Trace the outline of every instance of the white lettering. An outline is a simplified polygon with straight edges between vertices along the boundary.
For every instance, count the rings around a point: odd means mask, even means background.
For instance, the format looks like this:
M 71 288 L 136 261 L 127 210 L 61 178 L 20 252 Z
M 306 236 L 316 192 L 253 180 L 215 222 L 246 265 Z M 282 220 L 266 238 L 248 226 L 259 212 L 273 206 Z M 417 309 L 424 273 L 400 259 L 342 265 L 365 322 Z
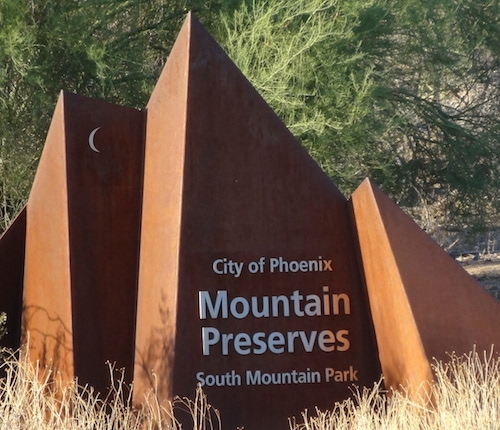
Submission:
M 208 291 L 199 291 L 199 319 L 210 319 L 228 318 L 229 314 L 236 319 L 243 319 L 251 315 L 257 318 L 280 317 L 289 317 L 292 311 L 294 316 L 300 317 L 307 316 L 338 315 L 342 314 L 347 315 L 351 314 L 350 298 L 346 293 L 330 294 L 328 286 L 324 286 L 322 295 L 309 294 L 305 297 L 296 289 L 291 295 L 265 296 L 252 296 L 248 298 L 237 296 L 229 299 L 227 290 L 218 290 L 214 298 Z
M 216 329 L 212 327 L 202 327 L 202 347 L 203 355 L 210 355 L 210 346 L 214 345 L 218 343 L 220 339 L 220 332 Z
M 241 276 L 244 262 L 236 262 L 232 260 L 225 258 L 220 258 L 215 260 L 214 260 L 212 264 L 212 268 L 213 272 L 217 274 L 222 275 L 230 274 L 237 278 Z
M 309 368 L 304 371 L 300 371 L 294 370 L 287 372 L 264 373 L 260 370 L 253 371 L 249 370 L 246 371 L 246 385 L 284 385 L 312 383 L 321 383 L 321 372 L 313 371 Z
M 228 318 L 227 291 L 223 290 L 217 292 L 217 297 L 214 305 L 212 302 L 208 291 L 199 291 L 199 311 L 200 319 L 207 319 L 207 308 L 212 319 L 218 318 L 219 313 L 222 313 L 221 318 Z
M 311 352 L 313 348 L 317 333 L 317 331 L 312 331 L 309 338 L 307 338 L 305 331 L 301 331 L 299 332 L 302 343 L 306 352 Z
M 234 369 L 224 374 L 207 374 L 206 376 L 204 372 L 197 372 L 196 378 L 201 387 L 205 386 L 240 386 L 242 382 L 241 375 L 237 374 Z
M 268 351 L 274 354 L 293 353 L 297 351 L 297 348 L 306 352 L 311 352 L 316 348 L 324 352 L 330 353 L 334 351 L 340 352 L 344 352 L 350 349 L 349 330 L 339 330 L 336 333 L 330 330 L 314 331 L 309 332 L 301 331 L 279 332 L 275 331 L 268 334 L 264 332 L 257 332 L 252 335 L 247 333 L 222 333 L 217 329 L 213 327 L 203 327 L 201 335 L 202 337 L 202 351 L 205 356 L 216 354 L 220 354 L 226 356 L 233 352 L 242 355 L 248 355 L 253 354 L 258 355 L 263 354 Z
M 230 311 L 232 316 L 238 319 L 241 319 L 246 317 L 249 313 L 250 307 L 248 302 L 245 298 L 241 297 L 237 297 L 232 300 L 231 299 L 230 307 Z M 238 310 L 238 304 L 241 304 L 241 311 Z
M 332 260 L 326 260 L 319 256 L 317 260 L 306 260 L 294 261 L 296 260 L 288 261 L 280 257 L 274 258 L 270 258 L 269 272 L 273 273 L 277 272 L 282 273 L 293 272 L 291 273 L 304 272 L 310 272 L 333 271 L 332 264 Z

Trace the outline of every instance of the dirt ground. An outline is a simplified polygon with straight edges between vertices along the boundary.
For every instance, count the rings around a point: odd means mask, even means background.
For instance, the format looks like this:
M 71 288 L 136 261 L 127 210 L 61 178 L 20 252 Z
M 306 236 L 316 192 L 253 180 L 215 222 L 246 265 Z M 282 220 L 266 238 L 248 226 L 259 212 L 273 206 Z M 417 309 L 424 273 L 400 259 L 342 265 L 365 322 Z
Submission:
M 490 294 L 500 301 L 500 255 L 495 254 L 488 256 L 468 256 L 457 258 L 457 260 L 467 272 L 473 276 Z

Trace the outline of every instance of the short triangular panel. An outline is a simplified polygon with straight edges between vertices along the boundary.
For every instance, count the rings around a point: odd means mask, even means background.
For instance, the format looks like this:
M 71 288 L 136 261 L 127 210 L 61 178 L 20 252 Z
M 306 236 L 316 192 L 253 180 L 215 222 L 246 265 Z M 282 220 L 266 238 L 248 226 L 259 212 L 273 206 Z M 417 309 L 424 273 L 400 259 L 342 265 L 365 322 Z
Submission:
M 500 304 L 490 295 L 399 208 L 385 195 L 367 179 L 360 186 L 352 195 L 352 203 L 367 287 L 383 373 L 389 386 L 408 385 L 414 388 L 424 381 L 431 379 L 430 365 L 434 357 L 440 360 L 447 360 L 451 351 L 460 354 L 469 352 L 475 347 L 479 350 L 490 351 L 492 344 L 500 347 Z
M 49 132 L 27 207 L 27 245 L 24 302 L 24 328 L 29 332 L 33 355 L 45 362 L 52 360 L 66 377 L 78 376 L 80 382 L 91 384 L 102 392 L 109 384 L 108 361 L 126 369 L 126 381 L 132 380 L 133 354 L 137 283 L 143 158 L 144 117 L 143 112 L 67 93 L 62 93 Z
M 0 312 L 5 312 L 7 319 L 6 325 L 7 333 L 2 336 L 0 340 L 0 345 L 15 350 L 19 348 L 20 344 L 20 333 L 22 305 L 23 277 L 25 253 L 26 213 L 26 208 L 23 209 L 0 238 Z
M 188 17 L 148 106 L 135 383 L 137 400 L 149 385 L 148 371 L 157 373 L 160 392 L 163 396 L 182 395 L 193 396 L 196 385 L 201 382 L 210 402 L 221 411 L 224 427 L 243 426 L 247 429 L 288 428 L 287 417 L 317 406 L 324 409 L 349 396 L 351 384 L 370 385 L 379 378 L 380 372 L 369 312 L 359 274 L 346 200 L 195 18 Z

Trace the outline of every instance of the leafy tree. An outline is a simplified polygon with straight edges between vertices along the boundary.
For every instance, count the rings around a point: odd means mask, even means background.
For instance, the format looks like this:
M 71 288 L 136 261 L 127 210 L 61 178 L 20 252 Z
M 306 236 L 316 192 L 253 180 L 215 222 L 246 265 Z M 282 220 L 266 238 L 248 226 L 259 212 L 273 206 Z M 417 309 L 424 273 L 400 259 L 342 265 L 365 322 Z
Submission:
M 377 176 L 403 204 L 411 205 L 441 201 L 450 218 L 447 222 L 464 226 L 498 223 L 498 191 L 500 187 L 499 162 L 499 104 L 498 71 L 500 52 L 495 42 L 500 36 L 499 7 L 497 2 L 461 0 L 417 1 L 409 0 L 401 3 L 390 2 L 365 9 L 359 32 L 360 48 L 367 54 L 366 63 L 375 68 L 372 77 L 376 86 L 374 112 L 383 107 L 381 119 L 386 120 L 390 118 L 395 126 L 387 129 L 381 141 L 392 155 L 391 167 Z
M 463 226 L 498 223 L 499 157 L 500 43 L 499 3 L 487 0 L 277 0 L 151 0 L 35 0 L 31 1 L 2 0 L 0 7 L 0 225 L 4 227 L 27 199 L 35 167 L 60 88 L 134 107 L 144 107 L 188 9 L 192 9 L 293 132 L 347 196 L 366 175 L 371 177 L 398 203 L 408 208 L 440 205 L 440 211 L 449 217 L 444 222 Z
M 30 187 L 31 171 L 37 158 L 31 149 L 29 139 L 35 133 L 30 123 L 31 113 L 27 107 L 30 103 L 29 96 L 25 91 L 27 84 L 32 78 L 31 54 L 35 48 L 34 36 L 24 18 L 26 7 L 20 2 L 13 0 L 5 0 L 0 3 L 0 217 L 3 225 L 7 224 L 22 206 Z
M 202 20 L 209 23 L 214 20 L 222 7 L 235 7 L 230 0 L 220 3 L 213 1 L 154 0 L 146 2 L 139 0 L 39 0 L 27 1 L 1 0 L 0 5 L 0 231 L 7 226 L 26 201 L 56 100 L 61 89 L 141 109 L 147 101 L 187 12 L 191 9 L 196 11 Z
M 497 222 L 500 176 L 498 143 L 499 133 L 498 39 L 500 35 L 498 2 L 462 0 L 354 0 L 298 0 L 293 3 L 278 0 L 270 2 L 254 2 L 251 8 L 245 4 L 231 16 L 226 17 L 220 37 L 230 55 L 342 190 L 348 195 L 365 176 L 370 176 L 398 203 L 407 207 L 440 205 L 440 212 L 448 215 L 446 222 L 463 226 Z

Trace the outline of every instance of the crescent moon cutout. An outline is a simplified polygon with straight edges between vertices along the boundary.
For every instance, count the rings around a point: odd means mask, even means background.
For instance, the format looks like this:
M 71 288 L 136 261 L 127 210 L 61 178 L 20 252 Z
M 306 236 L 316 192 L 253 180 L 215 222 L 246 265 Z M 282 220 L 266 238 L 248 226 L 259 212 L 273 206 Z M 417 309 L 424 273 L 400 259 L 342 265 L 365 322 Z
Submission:
M 88 140 L 89 145 L 92 150 L 98 153 L 101 152 L 96 148 L 94 140 L 95 135 L 97 132 L 101 127 L 96 127 L 90 134 Z

